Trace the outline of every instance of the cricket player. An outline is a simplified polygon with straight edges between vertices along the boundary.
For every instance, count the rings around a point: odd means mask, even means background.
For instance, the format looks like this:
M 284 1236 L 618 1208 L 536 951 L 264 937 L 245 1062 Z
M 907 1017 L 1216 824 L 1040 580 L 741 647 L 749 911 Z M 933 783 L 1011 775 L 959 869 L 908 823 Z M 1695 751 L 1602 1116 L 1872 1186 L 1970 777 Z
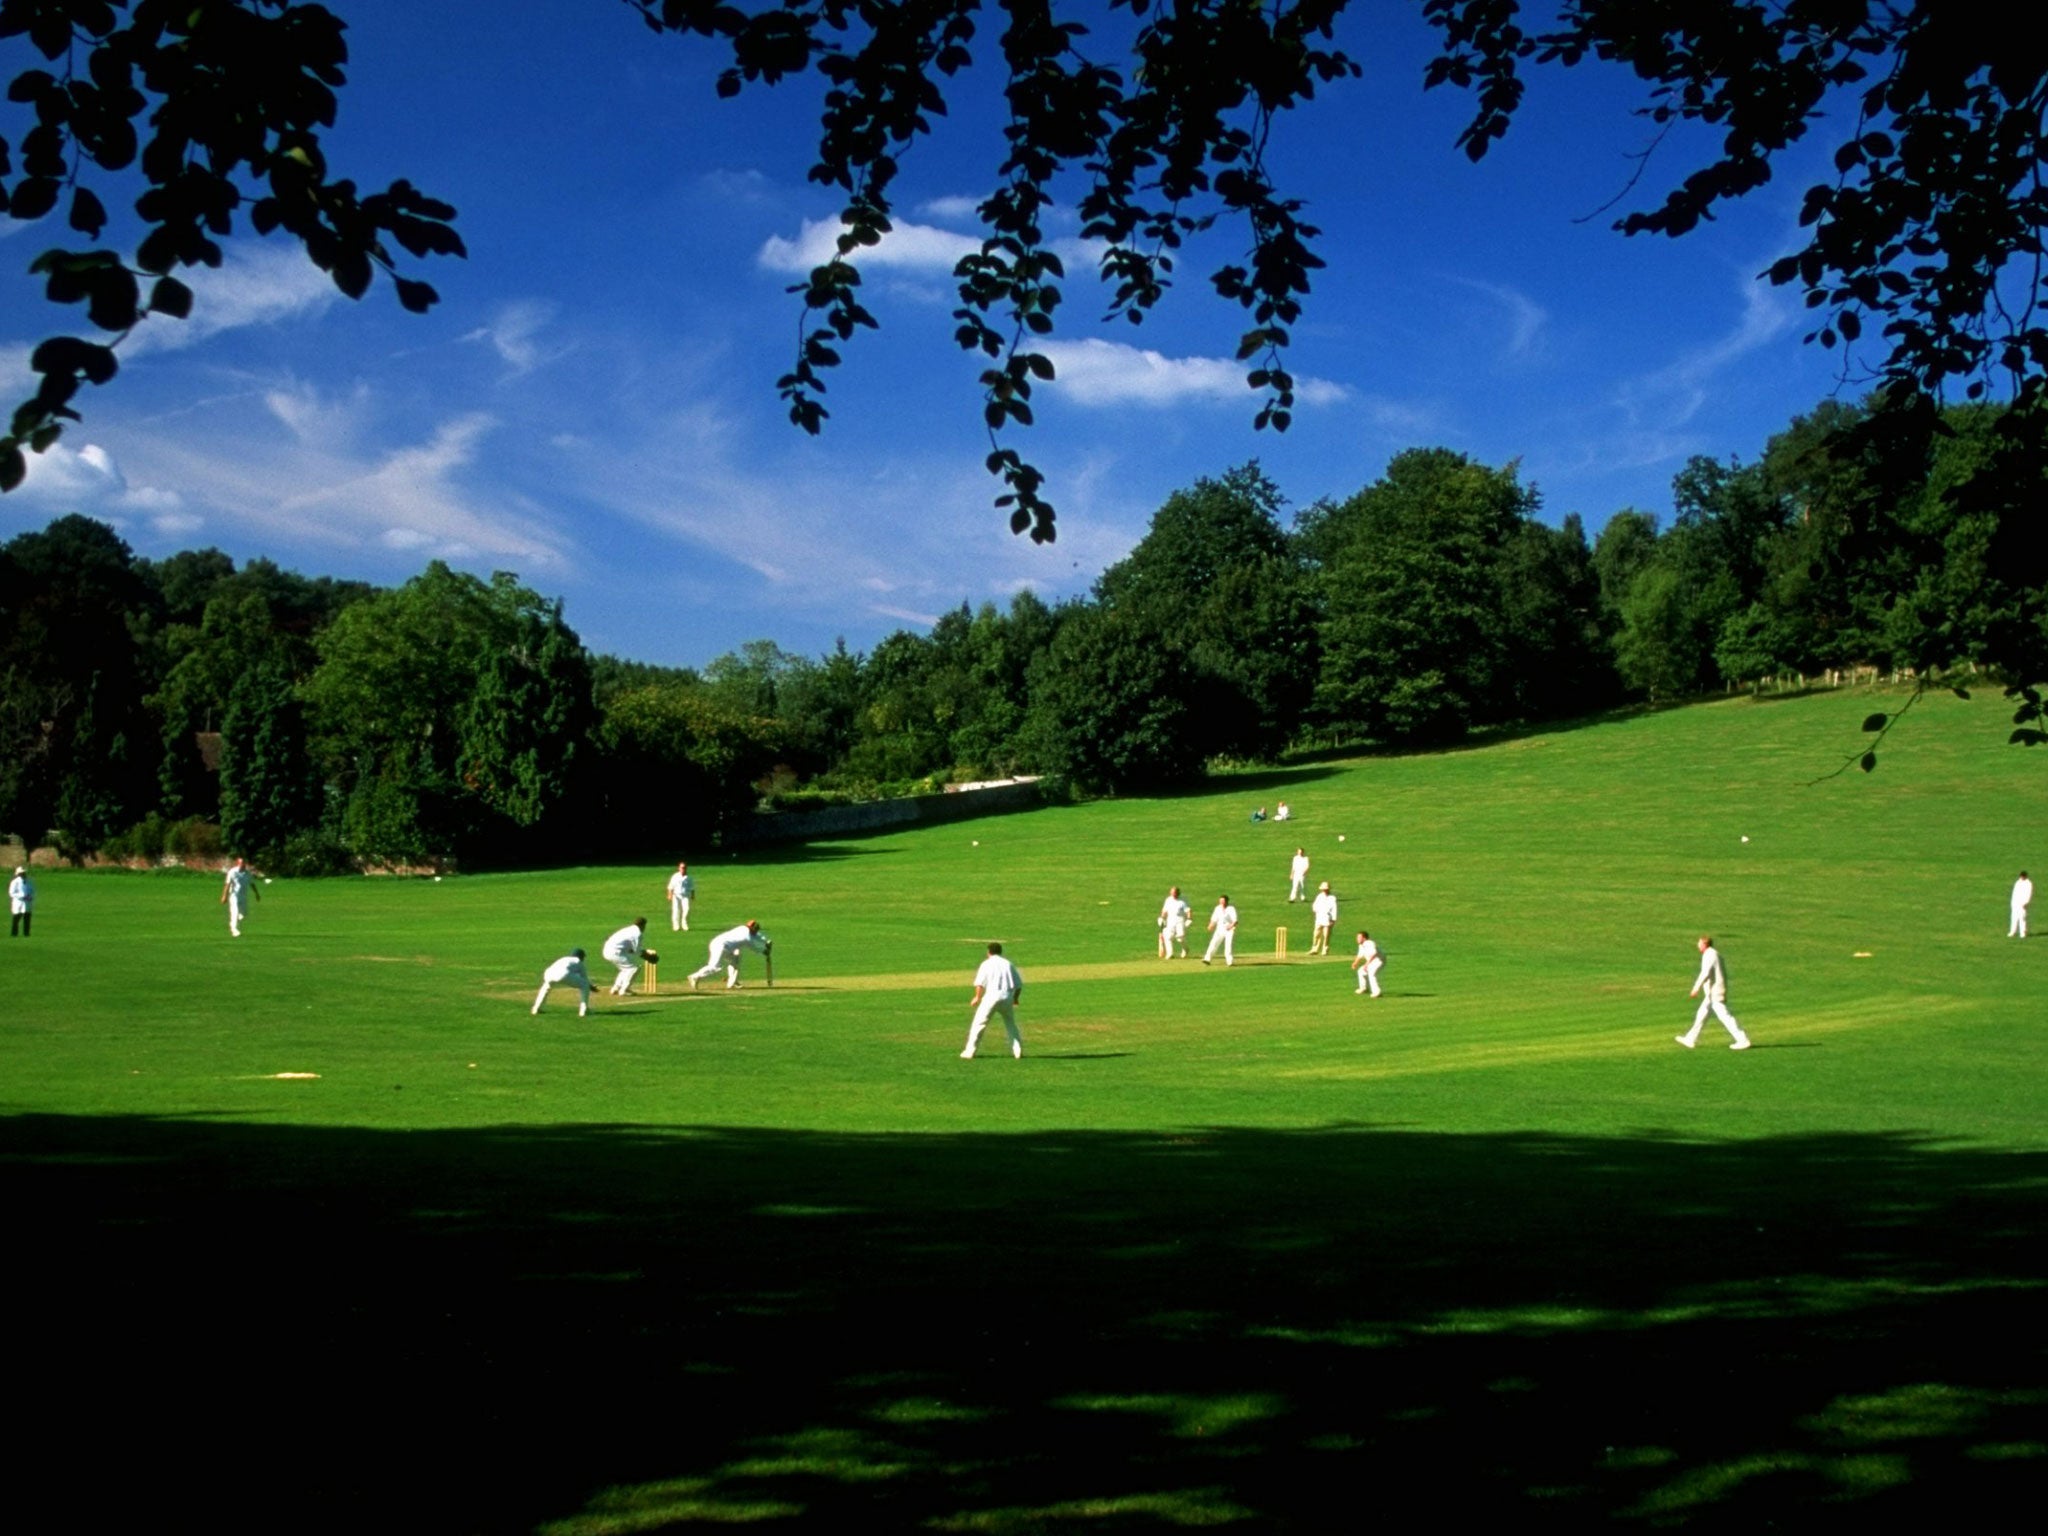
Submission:
M 590 981 L 585 965 L 585 952 L 580 946 L 545 969 L 541 985 L 530 1011 L 534 1015 L 538 1015 L 552 988 L 559 984 L 574 984 L 580 992 L 579 1018 L 587 1015 L 590 992 Z
M 1289 903 L 1304 900 L 1306 878 L 1310 868 L 1310 860 L 1303 848 L 1298 847 L 1291 861 L 1290 869 L 1291 881 Z
M 1164 903 L 1158 921 L 1159 933 L 1158 954 L 1162 960 L 1172 959 L 1177 945 L 1180 958 L 1187 958 L 1186 936 L 1192 919 L 1192 907 L 1183 899 L 1179 886 L 1172 886 Z
M 30 937 L 35 894 L 33 882 L 28 878 L 26 866 L 17 866 L 8 887 L 11 921 L 10 936 Z
M 987 948 L 987 957 L 978 968 L 974 978 L 973 1014 L 962 1059 L 974 1059 L 978 1042 L 992 1014 L 1000 1013 L 1010 1040 L 1013 1058 L 1022 1059 L 1023 1039 L 1015 1019 L 1015 1007 L 1020 1000 L 1023 980 L 1019 971 L 1004 955 L 1000 942 L 991 942 Z
M 1338 916 L 1338 904 L 1328 881 L 1320 883 L 1312 908 L 1314 925 L 1309 953 L 1328 955 L 1332 930 Z
M 1354 995 L 1382 996 L 1377 976 L 1384 963 L 1384 958 L 1367 931 L 1359 930 L 1356 936 L 1357 950 L 1350 968 L 1356 971 L 1358 980 Z
M 241 924 L 247 919 L 249 902 L 252 895 L 260 901 L 260 891 L 257 887 L 253 871 L 249 869 L 244 858 L 238 855 L 225 873 L 223 887 L 219 901 L 228 907 L 231 936 L 241 937 Z
M 692 990 L 696 989 L 698 981 L 725 971 L 727 990 L 737 989 L 740 984 L 740 959 L 750 949 L 763 954 L 770 986 L 773 982 L 772 941 L 754 919 L 727 931 L 709 941 L 707 964 L 688 978 Z
M 2027 934 L 2027 915 L 2033 892 L 2033 883 L 2025 870 L 2021 870 L 2011 892 L 2010 905 L 2010 921 L 2008 937 L 2025 938 Z
M 674 873 L 669 877 L 666 888 L 671 912 L 672 931 L 689 931 L 688 919 L 694 891 L 694 878 L 689 874 L 687 862 L 679 862 Z
M 1703 935 L 1698 940 L 1698 948 L 1702 958 L 1700 972 L 1688 996 L 1701 996 L 1702 1000 L 1690 1030 L 1676 1037 L 1676 1042 L 1689 1049 L 1694 1048 L 1699 1034 L 1710 1011 L 1717 1017 L 1733 1038 L 1729 1047 L 1734 1050 L 1749 1049 L 1751 1042 L 1726 1007 L 1726 979 L 1722 960 L 1710 937 Z
M 1234 966 L 1234 934 L 1240 916 L 1225 893 L 1220 896 L 1207 925 L 1211 937 L 1202 960 L 1203 965 L 1209 965 L 1219 945 L 1223 948 L 1226 967 Z
M 618 967 L 618 975 L 609 988 L 611 995 L 626 997 L 642 960 L 642 948 L 647 919 L 641 916 L 610 936 L 603 945 L 601 952 L 604 959 Z

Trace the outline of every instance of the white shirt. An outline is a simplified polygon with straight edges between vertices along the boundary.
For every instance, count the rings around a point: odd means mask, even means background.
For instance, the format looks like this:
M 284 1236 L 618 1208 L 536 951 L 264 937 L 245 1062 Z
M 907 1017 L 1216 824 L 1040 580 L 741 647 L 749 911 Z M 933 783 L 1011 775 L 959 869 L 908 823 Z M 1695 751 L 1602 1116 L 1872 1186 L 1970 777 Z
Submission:
M 1320 926 L 1330 926 L 1336 922 L 1338 914 L 1338 904 L 1334 894 L 1329 892 L 1319 892 L 1313 903 L 1312 909 L 1315 922 Z
M 245 866 L 236 866 L 228 869 L 225 875 L 224 885 L 230 900 L 238 904 L 244 902 L 253 879 L 253 872 Z
M 1164 902 L 1161 913 L 1163 926 L 1169 929 L 1184 928 L 1191 916 L 1191 906 L 1183 899 L 1169 895 Z
M 1703 951 L 1700 972 L 1692 990 L 1696 992 L 1705 986 L 1709 997 L 1726 999 L 1726 978 L 1721 958 L 1717 949 L 1710 946 Z
M 668 882 L 668 894 L 671 900 L 690 898 L 693 894 L 695 878 L 679 871 L 671 876 Z
M 743 924 L 721 934 L 714 942 L 720 950 L 728 952 L 746 947 L 765 953 L 769 939 L 764 931 L 750 929 Z
M 17 875 L 9 882 L 8 893 L 13 914 L 20 914 L 28 912 L 32 909 L 34 898 L 34 888 L 32 882 L 23 876 Z
M 629 925 L 617 931 L 606 940 L 602 950 L 604 958 L 616 964 L 638 957 L 643 931 L 636 925 Z
M 1356 960 L 1368 968 L 1382 961 L 1376 942 L 1368 938 L 1359 943 Z
M 584 974 L 584 962 L 579 956 L 572 954 L 563 957 L 549 966 L 544 973 L 544 980 L 552 984 L 560 983 L 575 979 L 581 979 Z
M 990 955 L 982 963 L 975 974 L 974 986 L 982 992 L 984 1000 L 1015 1000 L 1021 995 L 1022 981 L 1021 974 L 1004 955 Z
M 1208 925 L 1210 930 L 1230 932 L 1238 925 L 1239 917 L 1237 910 L 1234 906 L 1220 904 L 1214 910 Z
M 1295 855 L 1291 862 L 1291 872 L 1294 879 L 1299 880 L 1305 877 L 1310 867 L 1310 858 L 1304 853 Z
M 2030 904 L 2034 891 L 2033 882 L 2028 878 L 2023 876 L 2015 882 L 2010 900 L 2014 908 L 2024 908 Z

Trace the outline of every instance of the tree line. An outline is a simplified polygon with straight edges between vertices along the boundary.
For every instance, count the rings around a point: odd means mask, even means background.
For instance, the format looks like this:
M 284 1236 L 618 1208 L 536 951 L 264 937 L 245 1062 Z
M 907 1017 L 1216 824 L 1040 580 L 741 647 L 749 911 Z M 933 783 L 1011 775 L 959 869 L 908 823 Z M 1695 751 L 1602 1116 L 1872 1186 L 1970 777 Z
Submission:
M 1755 463 L 1694 458 L 1675 479 L 1673 518 L 1618 511 L 1590 543 L 1576 513 L 1552 527 L 1514 464 L 1494 468 L 1442 448 L 1401 452 L 1371 486 L 1292 515 L 1274 483 L 1252 464 L 1171 494 L 1133 550 L 1080 598 L 1050 607 L 1030 591 L 888 636 L 866 654 L 795 655 L 764 639 L 694 670 L 591 655 L 553 602 L 502 571 L 487 581 L 437 563 L 395 589 L 305 575 L 207 550 L 138 558 L 111 528 L 75 514 L 0 546 L 0 829 L 72 856 L 242 853 L 299 874 L 429 862 L 520 863 L 704 846 L 757 809 L 909 792 L 942 782 L 1036 773 L 1082 792 L 1141 793 L 1191 781 L 1217 761 L 1264 761 L 1305 745 L 1444 746 L 1485 728 L 1573 716 L 1832 668 L 1934 669 L 1990 663 L 2014 689 L 2048 678 L 2048 612 L 2039 580 L 1999 556 L 2000 516 L 1944 494 L 1976 471 L 2002 427 L 1994 406 L 1953 409 L 1932 444 L 1902 457 L 1895 440 L 1857 430 L 1868 408 L 1830 401 L 1775 436 Z

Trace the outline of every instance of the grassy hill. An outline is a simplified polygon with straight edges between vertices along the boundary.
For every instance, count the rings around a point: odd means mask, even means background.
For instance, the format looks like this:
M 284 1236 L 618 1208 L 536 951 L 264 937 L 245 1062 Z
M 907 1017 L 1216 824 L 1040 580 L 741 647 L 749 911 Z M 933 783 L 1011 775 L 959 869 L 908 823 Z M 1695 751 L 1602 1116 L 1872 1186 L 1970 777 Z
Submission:
M 10 1513 L 25 1523 L 191 1512 L 229 1528 L 640 1531 L 748 1521 L 780 1528 L 994 1530 L 1328 1529 L 1375 1515 L 1818 1527 L 1955 1508 L 2037 1487 L 2048 1448 L 2041 1239 L 2048 1187 L 2040 946 L 2005 939 L 2005 894 L 2022 864 L 2048 873 L 2047 760 L 2006 746 L 1999 702 L 1929 695 L 1894 732 L 1879 772 L 1821 778 L 1858 747 L 1868 694 L 1716 704 L 1529 735 L 1478 749 L 1247 775 L 1182 798 L 1064 808 L 732 859 L 694 855 L 697 933 L 668 935 L 660 867 L 418 881 L 276 882 L 233 942 L 208 877 L 48 874 L 33 940 L 4 949 L 10 1010 L 0 1033 L 0 1192 L 16 1222 L 15 1288 L 39 1413 Z M 542 965 L 644 913 L 666 958 L 661 995 L 526 1014 Z M 973 964 L 996 937 L 1026 973 L 1027 1059 L 958 1060 Z M 1203 913 L 1227 889 L 1245 917 L 1236 968 L 1152 959 L 1154 914 L 1171 882 Z M 753 916 L 776 936 L 777 988 L 691 994 L 681 983 L 712 931 Z M 1680 1050 L 1699 933 L 1716 935 L 1754 1051 Z M 1344 901 L 1337 958 L 1305 960 L 1308 912 L 1283 898 L 1297 842 Z M 1365 925 L 1391 955 L 1380 1001 L 1355 999 L 1342 952 Z M 1251 807 L 1286 797 L 1297 821 L 1251 826 Z

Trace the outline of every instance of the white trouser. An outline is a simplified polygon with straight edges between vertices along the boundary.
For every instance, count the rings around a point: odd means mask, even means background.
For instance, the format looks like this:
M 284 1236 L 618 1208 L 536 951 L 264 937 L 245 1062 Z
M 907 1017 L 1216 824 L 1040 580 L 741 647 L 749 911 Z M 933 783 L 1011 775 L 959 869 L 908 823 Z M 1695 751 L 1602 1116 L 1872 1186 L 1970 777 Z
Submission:
M 671 904 L 672 931 L 688 931 L 688 919 L 691 902 L 689 897 L 672 897 Z
M 1723 997 L 1709 991 L 1700 1004 L 1691 1028 L 1683 1038 L 1688 1044 L 1696 1040 L 1710 1013 L 1720 1021 L 1735 1041 L 1740 1042 L 1746 1038 L 1738 1022 L 1727 1009 Z
M 1363 994 L 1369 992 L 1372 997 L 1379 997 L 1382 993 L 1376 977 L 1384 961 L 1376 956 L 1365 965 L 1359 968 L 1357 992 Z
M 231 936 L 239 936 L 241 924 L 247 917 L 247 905 L 241 897 L 231 897 L 227 904 L 230 924 Z
M 537 994 L 531 1010 L 532 1014 L 538 1014 L 555 983 L 544 979 Z M 579 1015 L 587 1014 L 589 998 L 589 984 L 587 976 L 574 983 L 580 992 Z M 565 981 L 564 985 L 571 984 Z
M 609 989 L 612 994 L 622 996 L 627 995 L 639 967 L 637 957 L 621 958 L 605 957 L 618 967 L 618 975 Z
M 1234 929 L 1219 929 L 1212 934 L 1203 958 L 1206 963 L 1212 959 L 1219 945 L 1223 948 L 1226 966 L 1234 965 Z
M 722 969 L 726 975 L 726 985 L 728 989 L 735 988 L 739 985 L 739 958 L 742 950 L 736 948 L 714 949 L 709 956 L 706 965 L 695 972 L 688 978 L 692 983 L 715 975 Z
M 1289 902 L 1304 900 L 1305 875 L 1297 875 L 1291 877 Z
M 2008 937 L 2018 937 L 2023 938 L 2027 936 L 2027 905 L 2014 904 L 2011 909 L 2011 918 Z
M 986 996 L 977 1009 L 970 1026 L 966 1046 L 966 1054 L 972 1055 L 992 1014 L 1000 1014 L 1002 1018 L 1012 1045 L 1013 1055 L 1021 1055 L 1023 1039 L 1016 1022 L 1014 1004 L 1011 999 Z

